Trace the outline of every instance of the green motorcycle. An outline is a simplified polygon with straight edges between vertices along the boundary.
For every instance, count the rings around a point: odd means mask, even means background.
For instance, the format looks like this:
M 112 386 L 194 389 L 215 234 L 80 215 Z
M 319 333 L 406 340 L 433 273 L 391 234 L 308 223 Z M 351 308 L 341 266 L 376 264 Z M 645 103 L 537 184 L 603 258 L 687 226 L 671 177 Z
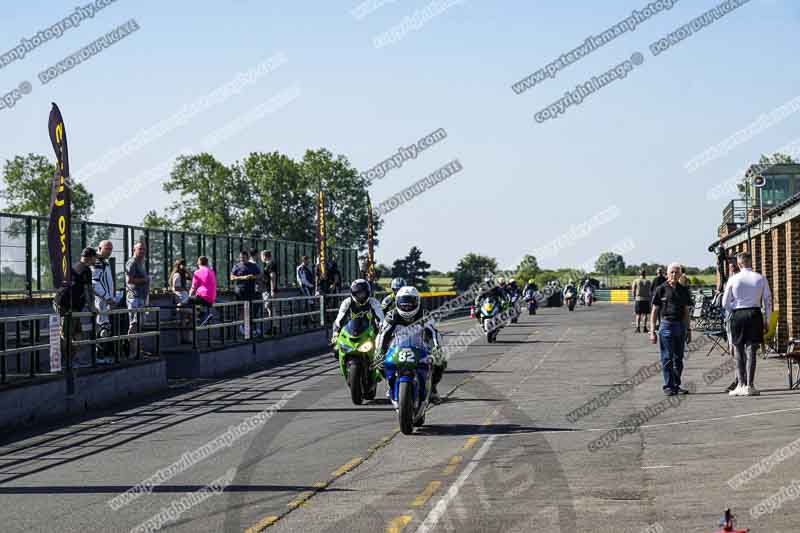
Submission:
M 372 322 L 367 314 L 353 315 L 346 325 L 340 330 L 337 340 L 337 349 L 339 357 L 340 370 L 345 379 L 350 390 L 352 402 L 356 405 L 361 405 L 363 401 L 375 399 L 378 382 L 382 381 L 382 375 L 378 367 L 374 364 L 375 342 L 377 334 Z

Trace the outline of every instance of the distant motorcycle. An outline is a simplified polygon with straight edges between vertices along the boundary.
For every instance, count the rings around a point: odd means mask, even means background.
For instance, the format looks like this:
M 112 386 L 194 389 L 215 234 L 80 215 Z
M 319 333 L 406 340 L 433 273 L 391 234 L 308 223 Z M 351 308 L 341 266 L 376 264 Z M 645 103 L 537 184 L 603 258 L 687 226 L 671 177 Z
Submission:
M 570 312 L 574 311 L 575 306 L 577 302 L 577 291 L 573 288 L 571 288 L 566 291 L 564 296 L 564 300 Z
M 495 297 L 488 297 L 481 302 L 479 312 L 479 318 L 486 337 L 487 342 L 491 343 L 495 342 L 500 326 L 496 323 L 501 311 L 501 306 Z
M 519 292 L 516 292 L 511 295 L 510 300 L 510 307 L 513 311 L 511 321 L 512 324 L 518 323 L 518 317 L 520 313 L 519 304 L 520 296 Z
M 591 306 L 593 302 L 593 289 L 591 286 L 587 286 L 584 290 L 581 295 L 581 305 Z
M 527 302 L 528 306 L 529 315 L 535 315 L 538 304 L 535 295 L 534 291 L 528 291 L 522 298 Z

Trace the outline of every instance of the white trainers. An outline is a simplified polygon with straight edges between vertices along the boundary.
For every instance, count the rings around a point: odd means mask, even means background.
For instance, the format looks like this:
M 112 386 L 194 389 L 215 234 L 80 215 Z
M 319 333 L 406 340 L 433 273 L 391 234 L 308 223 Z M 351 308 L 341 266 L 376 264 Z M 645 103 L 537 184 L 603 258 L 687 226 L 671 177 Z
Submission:
M 749 396 L 758 396 L 760 395 L 760 391 L 754 386 L 747 386 L 746 388 L 748 397 Z
M 737 387 L 729 392 L 729 396 L 742 396 L 746 395 L 745 387 L 741 385 L 737 385 Z

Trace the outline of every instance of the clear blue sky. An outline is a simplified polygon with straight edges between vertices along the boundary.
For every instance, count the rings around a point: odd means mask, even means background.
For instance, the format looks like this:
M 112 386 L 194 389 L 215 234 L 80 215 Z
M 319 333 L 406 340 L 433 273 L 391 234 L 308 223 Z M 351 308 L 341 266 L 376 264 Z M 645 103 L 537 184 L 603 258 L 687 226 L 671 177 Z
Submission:
M 551 267 L 579 264 L 627 238 L 637 246 L 625 254 L 627 262 L 676 260 L 693 266 L 713 263 L 706 246 L 715 239 L 725 198 L 710 202 L 705 192 L 744 165 L 800 136 L 796 115 L 771 128 L 690 176 L 683 166 L 692 157 L 800 93 L 800 71 L 795 66 L 800 5 L 790 0 L 753 0 L 655 58 L 647 46 L 718 3 L 704 0 L 685 0 L 519 96 L 510 89 L 512 84 L 648 4 L 646 0 L 520 1 L 463 0 L 390 46 L 376 49 L 372 40 L 433 0 L 395 0 L 358 21 L 350 13 L 360 0 L 292 1 L 119 0 L 58 38 L 0 70 L 0 95 L 28 80 L 34 88 L 11 109 L 0 110 L 0 161 L 30 151 L 53 157 L 46 131 L 49 102 L 56 101 L 64 112 L 74 171 L 276 53 L 285 52 L 288 63 L 88 182 L 98 204 L 124 180 L 156 165 L 284 89 L 296 85 L 301 92 L 294 101 L 216 147 L 213 154 L 227 164 L 253 151 L 277 150 L 299 158 L 306 149 L 323 147 L 345 155 L 362 171 L 437 128 L 445 128 L 449 137 L 371 186 L 375 204 L 457 157 L 465 170 L 386 216 L 377 259 L 388 264 L 417 244 L 435 269 L 448 270 L 468 251 L 494 256 L 506 267 L 599 212 L 616 205 L 620 216 L 540 265 Z M 0 22 L 0 54 L 75 10 L 75 1 L 29 0 L 8 8 Z M 537 124 L 534 114 L 580 84 L 638 52 L 644 53 L 645 63 L 554 120 Z M 43 87 L 36 74 L 133 17 L 142 29 Z M 156 184 L 117 206 L 107 220 L 139 224 L 146 210 L 165 207 L 170 201 Z

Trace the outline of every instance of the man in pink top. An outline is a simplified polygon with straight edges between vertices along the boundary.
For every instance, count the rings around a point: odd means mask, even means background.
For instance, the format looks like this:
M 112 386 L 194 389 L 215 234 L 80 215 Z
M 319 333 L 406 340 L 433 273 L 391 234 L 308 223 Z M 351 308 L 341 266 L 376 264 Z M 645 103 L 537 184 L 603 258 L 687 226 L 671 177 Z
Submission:
M 198 270 L 194 273 L 191 288 L 189 295 L 188 305 L 203 305 L 206 313 L 200 325 L 204 325 L 210 321 L 213 316 L 211 306 L 215 303 L 217 294 L 216 277 L 214 271 L 209 268 L 207 256 L 200 256 L 197 262 Z

